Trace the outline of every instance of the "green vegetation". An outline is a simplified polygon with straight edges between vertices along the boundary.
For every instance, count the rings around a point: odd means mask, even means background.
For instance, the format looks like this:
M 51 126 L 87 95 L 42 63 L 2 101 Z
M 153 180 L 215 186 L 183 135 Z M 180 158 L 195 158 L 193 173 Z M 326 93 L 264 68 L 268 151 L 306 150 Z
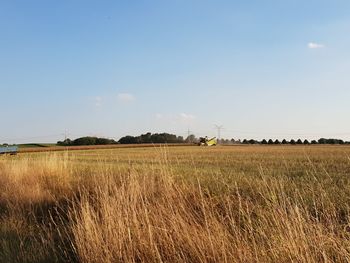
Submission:
M 128 136 L 122 137 L 119 141 L 119 143 L 124 144 L 134 144 L 153 143 L 183 143 L 185 142 L 183 138 L 184 137 L 173 135 L 174 134 L 162 133 L 157 133 L 153 134 L 149 132 L 150 133 L 143 134 L 139 136 Z
M 282 144 L 289 144 L 293 145 L 300 144 L 298 145 L 305 144 L 303 145 L 314 144 L 328 144 L 332 145 L 336 144 L 341 145 L 346 144 L 350 144 L 350 142 L 347 142 L 340 139 L 328 139 L 322 138 L 317 141 L 313 139 L 310 143 L 307 139 L 304 140 L 300 139 L 287 141 L 286 139 L 283 139 L 281 143 L 277 138 L 276 140 L 270 139 L 268 140 L 264 139 L 260 141 L 252 139 L 249 140 L 245 139 L 241 142 L 244 144 L 268 144 L 273 145 L 273 144 L 277 145 Z M 220 139 L 220 144 L 240 144 L 240 141 L 235 141 L 234 139 L 228 140 L 224 139 Z
M 60 146 L 76 146 L 95 145 L 104 145 L 117 144 L 117 142 L 115 140 L 111 139 L 94 137 L 86 136 L 88 137 L 84 137 L 78 138 L 74 140 L 66 139 L 67 140 L 57 142 L 57 145 Z

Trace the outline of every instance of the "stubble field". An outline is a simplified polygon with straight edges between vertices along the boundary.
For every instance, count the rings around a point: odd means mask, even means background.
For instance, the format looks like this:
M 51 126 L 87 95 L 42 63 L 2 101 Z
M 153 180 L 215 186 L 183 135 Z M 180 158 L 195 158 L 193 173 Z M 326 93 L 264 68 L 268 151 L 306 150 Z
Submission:
M 158 146 L 145 148 L 123 148 L 59 152 L 23 153 L 16 156 L 0 156 L 0 262 L 320 262 L 350 262 L 350 146 L 271 146 L 173 147 Z

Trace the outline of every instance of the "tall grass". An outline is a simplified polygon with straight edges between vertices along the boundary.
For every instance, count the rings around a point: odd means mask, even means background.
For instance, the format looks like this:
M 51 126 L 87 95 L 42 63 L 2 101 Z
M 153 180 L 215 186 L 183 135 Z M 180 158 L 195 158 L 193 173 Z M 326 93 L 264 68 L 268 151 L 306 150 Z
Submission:
M 347 171 L 347 162 L 342 159 L 332 171 L 326 158 L 322 160 L 307 156 L 301 163 L 298 152 L 284 164 L 280 155 L 273 153 L 260 155 L 266 161 L 254 166 L 251 159 L 241 165 L 240 171 L 236 171 L 235 160 L 227 157 L 222 150 L 214 150 L 222 153 L 221 158 L 209 152 L 203 153 L 208 159 L 196 159 L 185 151 L 175 153 L 168 149 L 157 151 L 153 149 L 140 155 L 128 152 L 136 158 L 125 161 L 114 159 L 108 154 L 93 157 L 97 161 L 87 166 L 77 155 L 55 154 L 22 157 L 15 159 L 5 158 L 0 160 L 0 221 L 0 262 L 225 262 L 350 262 L 349 208 L 348 204 L 349 192 L 348 182 L 342 173 Z M 273 163 L 279 170 L 267 166 L 271 156 L 277 157 Z M 158 157 L 145 164 L 148 153 Z M 301 168 L 302 173 L 295 173 L 295 167 Z M 246 170 L 250 162 L 252 174 Z M 208 169 L 216 162 L 214 169 Z

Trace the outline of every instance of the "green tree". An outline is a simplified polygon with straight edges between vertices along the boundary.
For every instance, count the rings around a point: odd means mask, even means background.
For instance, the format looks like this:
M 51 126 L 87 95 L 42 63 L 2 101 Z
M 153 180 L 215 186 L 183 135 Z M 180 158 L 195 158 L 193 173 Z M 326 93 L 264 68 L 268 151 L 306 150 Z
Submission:
M 134 144 L 141 143 L 138 140 L 138 138 L 133 136 L 125 136 L 119 139 L 121 140 L 117 141 L 121 144 Z
M 126 136 L 122 137 L 119 141 L 119 143 L 124 144 L 130 144 L 149 143 L 183 143 L 185 142 L 182 136 L 177 136 L 172 134 L 164 133 L 156 133 L 154 134 L 148 133 L 137 136 L 136 137 L 130 136 Z
M 256 140 L 252 139 L 251 139 L 247 142 L 250 144 L 256 144 L 258 142 Z
M 319 144 L 326 144 L 327 143 L 327 139 L 324 138 L 320 138 L 318 141 Z
M 72 143 L 71 139 L 68 138 L 63 141 L 59 141 L 58 140 L 57 145 L 62 146 L 71 146 L 72 144 Z

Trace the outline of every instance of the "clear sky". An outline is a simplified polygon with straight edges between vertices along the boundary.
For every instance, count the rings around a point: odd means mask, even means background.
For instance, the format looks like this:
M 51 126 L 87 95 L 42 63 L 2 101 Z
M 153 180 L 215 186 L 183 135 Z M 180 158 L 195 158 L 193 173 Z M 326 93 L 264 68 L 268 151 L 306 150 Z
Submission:
M 335 137 L 350 140 L 350 0 L 294 0 L 208 1 L 204 0 L 144 1 L 35 0 L 31 1 L 0 0 L 0 142 L 53 142 L 63 138 L 66 129 L 71 138 L 86 135 L 93 135 L 117 138 L 126 134 L 135 135 L 147 132 L 169 132 L 185 136 L 189 128 L 197 136 L 217 134 L 213 124 L 223 124 L 222 138 L 304 138 Z

